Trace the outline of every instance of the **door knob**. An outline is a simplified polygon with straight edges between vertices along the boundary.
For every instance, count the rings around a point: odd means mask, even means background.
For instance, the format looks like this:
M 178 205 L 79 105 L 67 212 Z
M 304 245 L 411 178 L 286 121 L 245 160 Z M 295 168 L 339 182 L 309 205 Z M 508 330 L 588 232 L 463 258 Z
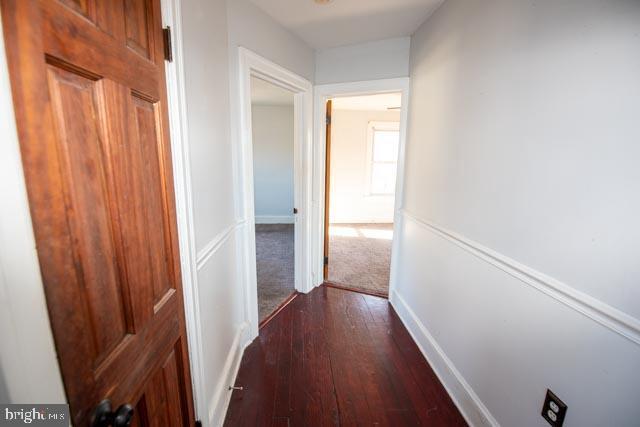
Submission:
M 97 405 L 92 416 L 90 427 L 127 427 L 131 425 L 134 413 L 134 409 L 132 405 L 128 404 L 124 404 L 118 407 L 114 414 L 110 400 L 105 399 Z
M 132 405 L 128 404 L 124 404 L 119 406 L 117 410 L 113 419 L 113 427 L 130 427 L 134 414 L 134 409 Z
M 96 407 L 92 416 L 91 423 L 91 427 L 109 427 L 111 424 L 112 414 L 112 410 L 111 403 L 107 398 L 99 403 Z

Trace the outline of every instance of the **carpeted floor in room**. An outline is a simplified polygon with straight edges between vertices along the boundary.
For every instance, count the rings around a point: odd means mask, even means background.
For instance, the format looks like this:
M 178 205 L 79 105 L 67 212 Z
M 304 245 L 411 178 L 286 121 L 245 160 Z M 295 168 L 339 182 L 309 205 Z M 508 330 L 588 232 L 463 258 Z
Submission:
M 331 224 L 329 230 L 329 281 L 350 288 L 384 295 L 388 294 L 391 247 L 393 235 L 393 224 Z
M 259 319 L 261 321 L 271 314 L 284 300 L 294 292 L 294 224 L 256 224 L 256 249 Z

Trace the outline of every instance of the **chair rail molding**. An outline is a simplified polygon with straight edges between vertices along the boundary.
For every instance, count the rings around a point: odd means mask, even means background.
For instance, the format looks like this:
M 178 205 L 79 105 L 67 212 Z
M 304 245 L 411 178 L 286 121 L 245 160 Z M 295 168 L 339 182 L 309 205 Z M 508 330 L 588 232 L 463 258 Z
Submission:
M 634 343 L 640 345 L 640 320 L 600 300 L 580 291 L 569 285 L 525 265 L 459 234 L 430 221 L 421 220 L 411 213 L 403 209 L 401 209 L 402 216 L 434 234 L 452 243 L 473 255 L 501 270 L 522 282 L 549 296 Z
M 245 221 L 239 220 L 225 228 L 206 244 L 198 253 L 196 259 L 196 267 L 199 272 L 225 242 L 226 242 L 236 229 L 243 226 Z

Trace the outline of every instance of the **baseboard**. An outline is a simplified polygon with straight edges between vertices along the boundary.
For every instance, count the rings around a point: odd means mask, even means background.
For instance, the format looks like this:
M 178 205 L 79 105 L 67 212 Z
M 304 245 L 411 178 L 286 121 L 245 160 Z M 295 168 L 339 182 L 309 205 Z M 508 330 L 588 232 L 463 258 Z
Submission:
M 295 216 L 255 216 L 255 224 L 293 224 L 295 221 Z
M 499 427 L 498 423 L 452 362 L 446 355 L 435 339 L 398 292 L 393 291 L 391 302 L 398 315 L 414 340 L 467 422 L 471 426 L 488 426 Z
M 208 425 L 217 427 L 223 425 L 227 410 L 231 399 L 232 391 L 227 388 L 231 385 L 234 384 L 240 365 L 245 347 L 244 343 L 245 341 L 244 336 L 248 328 L 248 324 L 244 322 L 236 333 L 232 346 L 228 354 L 218 386 L 209 406 L 209 421 Z

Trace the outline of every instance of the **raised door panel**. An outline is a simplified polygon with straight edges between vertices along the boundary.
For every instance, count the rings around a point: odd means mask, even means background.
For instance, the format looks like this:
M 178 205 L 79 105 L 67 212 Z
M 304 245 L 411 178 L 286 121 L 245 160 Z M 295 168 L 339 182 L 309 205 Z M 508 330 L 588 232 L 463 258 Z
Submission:
M 61 4 L 73 11 L 80 14 L 107 34 L 120 40 L 124 40 L 124 8 L 121 0 L 56 0 Z
M 117 244 L 110 213 L 110 194 L 105 173 L 100 130 L 102 126 L 98 112 L 99 86 L 97 81 L 49 64 L 48 72 L 50 94 L 57 134 L 58 150 L 64 182 L 63 190 L 69 230 L 73 244 L 69 249 L 77 267 L 75 278 L 76 286 L 72 291 L 73 303 L 78 305 L 79 310 L 69 313 L 70 318 L 83 323 L 85 329 L 82 336 L 89 354 L 83 354 L 96 370 L 101 363 L 131 330 L 131 312 L 125 304 L 127 300 L 123 287 L 124 278 L 116 262 L 116 248 Z
M 189 426 L 185 402 L 180 398 L 182 389 L 184 385 L 181 380 L 180 373 L 182 369 L 182 361 L 179 350 L 180 344 L 176 343 L 175 347 L 171 349 L 161 365 L 154 372 L 147 381 L 141 393 L 137 398 L 135 406 L 136 410 L 131 426 L 157 427 L 178 426 Z
M 144 193 L 144 200 L 147 228 L 149 232 L 147 238 L 148 248 L 153 276 L 154 312 L 158 311 L 174 293 L 175 287 L 170 279 L 173 275 L 171 260 L 171 237 L 169 233 L 166 203 L 166 198 L 161 171 L 162 158 L 160 154 L 162 150 L 162 141 L 161 110 L 159 104 L 148 98 L 144 98 L 138 94 L 132 95 L 133 114 L 135 126 L 135 138 L 139 145 L 141 156 L 145 161 L 139 165 Z
M 147 412 L 146 417 L 149 427 L 179 426 L 184 423 L 183 406 L 178 393 L 182 386 L 179 379 L 180 365 L 180 361 L 175 351 L 171 351 L 161 368 L 152 376 L 145 390 L 143 398 L 145 402 L 144 406 Z
M 85 16 L 86 18 L 91 19 L 92 15 L 93 15 L 92 11 L 93 1 L 91 0 L 58 0 L 59 2 L 73 10 Z
M 152 59 L 152 53 L 153 35 L 149 30 L 149 23 L 151 20 L 149 2 L 146 0 L 124 0 L 125 10 L 125 16 L 126 40 L 127 46 L 145 58 Z

